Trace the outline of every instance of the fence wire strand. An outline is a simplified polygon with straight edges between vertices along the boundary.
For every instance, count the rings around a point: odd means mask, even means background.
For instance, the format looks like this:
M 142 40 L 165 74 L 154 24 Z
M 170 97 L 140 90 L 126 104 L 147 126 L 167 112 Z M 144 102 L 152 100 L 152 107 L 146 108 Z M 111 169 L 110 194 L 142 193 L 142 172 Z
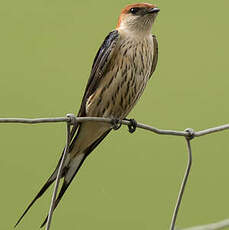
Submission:
M 190 174 L 192 163 L 192 153 L 191 144 L 190 142 L 193 137 L 191 136 L 193 135 L 190 131 L 190 137 L 186 137 L 187 146 L 188 152 L 188 161 L 187 166 L 182 183 L 180 189 L 174 211 L 171 223 L 170 230 L 174 230 L 175 228 L 176 221 L 178 213 L 181 203 L 184 193 L 185 188 L 188 180 L 188 178 Z M 191 129 L 187 129 L 188 132 Z
M 46 226 L 46 230 L 49 230 L 51 225 L 51 223 L 53 212 L 55 208 L 55 203 L 58 190 L 58 188 L 60 181 L 63 168 L 64 162 L 69 151 L 70 135 L 70 124 L 71 123 L 67 122 L 66 127 L 66 146 L 65 146 L 63 155 L 61 160 L 60 165 L 58 169 L 57 176 L 55 182 L 55 184 L 51 201 L 50 208 L 48 215 L 48 217 Z
M 64 117 L 46 118 L 37 118 L 33 119 L 21 118 L 0 118 L 0 123 L 17 123 L 30 124 L 51 123 L 55 123 L 66 122 L 67 131 L 66 132 L 66 144 L 63 156 L 59 167 L 51 201 L 46 228 L 46 230 L 50 229 L 52 217 L 55 206 L 55 202 L 59 184 L 61 176 L 61 172 L 63 167 L 63 163 L 68 152 L 71 132 L 70 131 L 71 125 L 75 125 L 79 123 L 90 121 L 98 122 L 102 122 L 114 124 L 114 120 L 109 118 L 93 117 L 77 117 L 72 114 L 68 114 Z M 227 124 L 195 132 L 193 129 L 187 129 L 183 131 L 169 130 L 160 129 L 141 123 L 137 123 L 136 126 L 138 128 L 150 131 L 155 133 L 159 135 L 166 135 L 181 136 L 185 137 L 187 145 L 188 153 L 188 163 L 180 189 L 177 200 L 176 206 L 175 206 L 170 227 L 170 230 L 174 230 L 175 228 L 177 217 L 182 200 L 183 196 L 190 172 L 191 168 L 192 160 L 191 139 L 195 137 L 199 137 L 210 134 L 223 131 L 229 129 L 229 124 Z M 207 225 L 187 228 L 183 230 L 202 230 L 206 229 L 213 230 L 221 229 L 229 225 L 229 220 L 225 220 L 220 222 L 212 224 Z M 119 120 L 118 123 L 129 126 L 132 125 L 131 121 L 125 120 Z
M 94 117 L 76 117 L 69 113 L 67 117 L 46 118 L 27 119 L 23 118 L 0 118 L 0 123 L 18 123 L 29 124 L 48 123 L 69 122 L 72 124 L 79 122 L 79 123 L 89 121 L 99 122 L 112 123 L 113 119 L 108 118 Z M 137 123 L 137 127 L 143 129 L 154 132 L 154 133 L 164 135 L 186 136 L 190 136 L 189 132 L 184 131 L 168 130 L 160 129 L 145 124 L 139 123 Z M 195 132 L 194 133 L 194 137 L 198 137 L 209 134 L 222 131 L 227 130 L 229 129 L 229 124 L 224 124 L 226 125 L 223 125 L 207 129 Z M 131 125 L 131 121 L 123 120 L 118 122 L 122 123 L 120 124 L 127 125 Z
M 182 229 L 176 229 L 179 230 L 217 230 L 224 229 L 228 227 L 229 227 L 229 219 L 225 219 L 227 220 L 220 221 L 218 222 L 205 225 L 198 226 Z

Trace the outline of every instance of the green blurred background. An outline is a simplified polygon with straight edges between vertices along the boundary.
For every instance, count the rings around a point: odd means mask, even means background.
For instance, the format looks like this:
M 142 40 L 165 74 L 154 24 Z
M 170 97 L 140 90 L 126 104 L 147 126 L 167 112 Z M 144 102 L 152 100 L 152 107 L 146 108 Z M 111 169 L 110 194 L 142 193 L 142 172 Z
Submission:
M 121 8 L 132 2 L 123 0 L 111 1 L 40 0 L 0 1 L 0 73 L 1 77 L 0 92 L 1 108 L 0 117 L 26 117 L 30 118 L 63 116 L 67 113 L 77 112 L 95 53 L 106 35 L 115 27 Z M 116 132 L 112 132 L 87 160 L 61 202 L 54 215 L 51 229 L 79 229 L 84 230 L 95 229 L 104 230 L 129 229 L 133 230 L 168 229 L 187 158 L 185 141 L 182 137 L 160 136 L 141 130 L 132 135 L 127 132 L 127 127 L 123 128 Z M 153 30 L 159 40 L 159 61 L 156 71 L 140 101 L 130 115 L 138 121 L 161 128 L 183 130 L 189 126 L 197 130 L 228 123 L 229 73 L 228 65 L 229 55 L 229 17 L 228 12 L 229 4 L 228 0 L 210 1 L 160 1 L 154 1 L 161 9 Z M 1 220 L 0 229 L 12 229 L 17 219 L 55 167 L 65 142 L 65 124 L 20 125 L 0 124 L 0 142 L 1 146 L 0 163 L 1 186 L 0 205 Z M 184 198 L 177 223 L 178 227 L 185 227 L 213 222 L 229 217 L 229 190 L 228 181 L 229 173 L 228 164 L 229 158 L 228 131 L 192 140 L 194 164 L 192 172 Z M 37 229 L 48 211 L 51 195 L 50 191 L 36 204 L 17 229 Z

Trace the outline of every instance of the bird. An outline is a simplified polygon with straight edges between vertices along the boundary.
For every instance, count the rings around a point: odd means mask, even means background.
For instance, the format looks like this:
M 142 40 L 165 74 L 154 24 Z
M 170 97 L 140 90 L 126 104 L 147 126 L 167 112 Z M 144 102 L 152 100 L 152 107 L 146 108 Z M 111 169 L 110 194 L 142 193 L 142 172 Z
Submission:
M 78 117 L 102 117 L 122 120 L 126 118 L 129 113 L 138 101 L 144 90 L 148 81 L 155 70 L 158 59 L 158 44 L 156 36 L 152 34 L 152 27 L 160 9 L 155 5 L 147 3 L 138 3 L 128 5 L 121 11 L 116 28 L 109 33 L 105 38 L 96 55 L 93 62 L 92 67 L 79 110 Z M 88 122 L 79 123 L 72 127 L 70 141 L 69 150 L 63 165 L 61 176 L 63 180 L 62 186 L 54 204 L 54 208 L 56 208 L 70 184 L 85 160 L 90 154 L 112 130 L 112 124 L 99 122 L 87 121 Z M 19 224 L 25 215 L 38 198 L 40 198 L 49 187 L 56 180 L 58 168 L 63 155 L 62 151 L 62 155 L 54 171 L 21 216 L 15 225 L 15 227 Z M 41 226 L 41 228 L 47 223 L 47 216 Z

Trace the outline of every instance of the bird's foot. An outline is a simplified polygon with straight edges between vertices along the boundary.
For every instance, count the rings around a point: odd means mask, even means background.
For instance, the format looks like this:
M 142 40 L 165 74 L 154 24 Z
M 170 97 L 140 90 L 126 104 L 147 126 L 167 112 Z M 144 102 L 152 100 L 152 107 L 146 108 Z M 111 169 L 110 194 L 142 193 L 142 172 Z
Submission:
M 114 120 L 113 118 L 111 122 L 114 130 L 117 130 L 123 125 L 121 124 L 119 119 L 114 118 Z
M 136 131 L 137 123 L 135 119 L 129 119 L 125 118 L 124 120 L 131 122 L 130 123 L 128 126 L 128 130 L 130 133 L 134 133 Z

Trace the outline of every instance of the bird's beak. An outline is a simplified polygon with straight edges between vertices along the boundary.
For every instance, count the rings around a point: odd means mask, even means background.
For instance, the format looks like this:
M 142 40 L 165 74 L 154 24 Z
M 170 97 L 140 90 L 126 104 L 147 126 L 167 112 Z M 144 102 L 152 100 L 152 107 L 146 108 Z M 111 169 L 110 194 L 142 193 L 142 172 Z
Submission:
M 152 8 L 148 10 L 147 13 L 151 14 L 156 13 L 157 13 L 161 10 L 158 8 Z

